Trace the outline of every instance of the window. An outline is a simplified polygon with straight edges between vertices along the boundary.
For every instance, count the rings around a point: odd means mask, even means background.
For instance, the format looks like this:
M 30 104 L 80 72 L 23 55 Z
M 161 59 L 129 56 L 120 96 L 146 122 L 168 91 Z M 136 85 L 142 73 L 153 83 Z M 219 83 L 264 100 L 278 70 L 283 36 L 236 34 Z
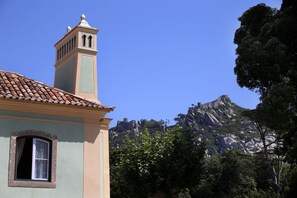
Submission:
M 92 36 L 89 36 L 88 39 L 90 49 L 92 46 Z
M 41 132 L 31 131 L 27 131 L 25 132 L 15 133 L 11 136 L 10 157 L 9 180 L 9 186 L 37 187 L 55 188 L 55 185 L 56 176 L 55 171 L 56 167 L 57 143 L 57 137 Z
M 60 58 L 64 57 L 63 56 L 63 50 L 61 46 L 60 48 Z
M 39 180 L 43 180 L 48 181 L 49 163 L 50 159 L 49 158 L 50 142 L 42 139 L 30 137 L 22 137 L 17 139 L 16 144 L 16 164 L 15 162 L 16 170 L 16 179 L 24 179 Z
M 83 35 L 82 38 L 82 44 L 84 48 L 86 45 L 86 35 Z
M 73 37 L 70 41 L 71 47 L 71 51 L 73 48 Z

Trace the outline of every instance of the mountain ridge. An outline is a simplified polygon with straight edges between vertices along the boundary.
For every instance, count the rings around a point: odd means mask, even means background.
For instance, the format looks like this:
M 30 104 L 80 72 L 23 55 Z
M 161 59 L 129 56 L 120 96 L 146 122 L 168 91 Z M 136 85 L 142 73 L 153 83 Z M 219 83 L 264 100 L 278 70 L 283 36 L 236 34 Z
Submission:
M 215 100 L 203 104 L 199 102 L 195 105 L 193 104 L 189 107 L 187 113 L 179 113 L 175 119 L 176 124 L 174 125 L 168 126 L 166 122 L 162 120 L 158 121 L 141 119 L 140 121 L 124 119 L 123 121 L 118 121 L 116 126 L 109 129 L 110 145 L 113 147 L 118 147 L 122 145 L 126 136 L 132 138 L 136 135 L 141 133 L 146 128 L 151 134 L 155 131 L 163 131 L 167 128 L 173 127 L 177 125 L 189 128 L 193 131 L 194 137 L 196 141 L 205 144 L 209 155 L 217 154 L 221 154 L 226 150 L 237 148 L 241 153 L 254 153 L 259 152 L 262 148 L 262 143 L 258 135 L 258 133 L 252 122 L 248 118 L 243 116 L 242 112 L 248 109 L 243 108 L 232 102 L 230 98 L 226 95 L 222 95 Z M 275 141 L 272 133 L 266 140 L 269 142 Z

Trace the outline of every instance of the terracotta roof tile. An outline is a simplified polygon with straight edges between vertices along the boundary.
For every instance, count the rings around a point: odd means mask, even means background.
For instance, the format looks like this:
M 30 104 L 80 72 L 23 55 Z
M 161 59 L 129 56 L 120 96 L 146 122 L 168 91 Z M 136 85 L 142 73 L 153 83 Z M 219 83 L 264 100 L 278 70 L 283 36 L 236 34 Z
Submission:
M 7 98 L 23 100 L 29 100 L 39 102 L 51 103 L 65 105 L 80 106 L 112 110 L 113 108 L 108 107 L 98 102 L 94 102 L 80 97 L 62 90 L 49 86 L 37 81 L 28 78 L 19 74 L 11 72 L 3 71 L 0 70 L 0 98 Z

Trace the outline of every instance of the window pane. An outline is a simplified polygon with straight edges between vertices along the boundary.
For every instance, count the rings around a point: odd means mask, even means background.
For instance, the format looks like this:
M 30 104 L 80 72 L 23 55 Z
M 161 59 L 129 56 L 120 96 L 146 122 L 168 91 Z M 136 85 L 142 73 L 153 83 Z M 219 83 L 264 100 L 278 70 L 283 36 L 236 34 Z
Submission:
M 48 173 L 47 169 L 48 171 L 47 164 L 47 160 L 36 160 L 35 163 L 35 178 L 38 179 L 48 179 Z
M 32 179 L 47 180 L 48 178 L 48 173 L 49 167 L 48 169 L 49 161 L 49 142 L 46 141 L 41 139 L 34 138 L 33 141 L 33 156 L 34 158 L 32 160 Z
M 24 137 L 17 139 L 16 157 L 15 161 L 16 173 L 15 178 L 18 179 L 31 179 L 32 161 L 32 138 Z
M 37 140 L 36 141 L 36 156 L 34 156 L 38 159 L 48 159 L 48 143 L 46 142 L 41 141 Z

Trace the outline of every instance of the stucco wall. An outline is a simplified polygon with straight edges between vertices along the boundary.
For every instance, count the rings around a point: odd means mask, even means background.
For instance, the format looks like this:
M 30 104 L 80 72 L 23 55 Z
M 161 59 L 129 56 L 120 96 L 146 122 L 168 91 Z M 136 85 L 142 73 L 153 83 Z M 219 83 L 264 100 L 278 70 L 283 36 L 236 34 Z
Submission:
M 54 198 L 81 198 L 83 195 L 83 146 L 84 136 L 83 131 L 83 119 L 41 115 L 37 114 L 31 114 L 12 111 L 6 111 L 0 110 L 0 197 L 3 198 Z M 10 137 L 11 133 L 23 131 L 26 130 L 30 130 L 41 131 L 55 135 L 58 137 L 57 153 L 56 188 L 49 189 L 45 188 L 8 187 L 8 177 L 9 155 Z
M 81 62 L 80 71 L 79 88 L 79 92 L 83 93 L 87 93 L 92 94 L 95 92 L 94 83 L 95 83 L 94 78 L 94 56 L 81 55 Z
M 74 56 L 67 62 L 63 64 L 59 67 L 56 67 L 55 76 L 55 87 L 56 87 L 69 92 L 72 93 L 76 92 L 75 91 L 76 81 L 77 60 L 77 56 Z

